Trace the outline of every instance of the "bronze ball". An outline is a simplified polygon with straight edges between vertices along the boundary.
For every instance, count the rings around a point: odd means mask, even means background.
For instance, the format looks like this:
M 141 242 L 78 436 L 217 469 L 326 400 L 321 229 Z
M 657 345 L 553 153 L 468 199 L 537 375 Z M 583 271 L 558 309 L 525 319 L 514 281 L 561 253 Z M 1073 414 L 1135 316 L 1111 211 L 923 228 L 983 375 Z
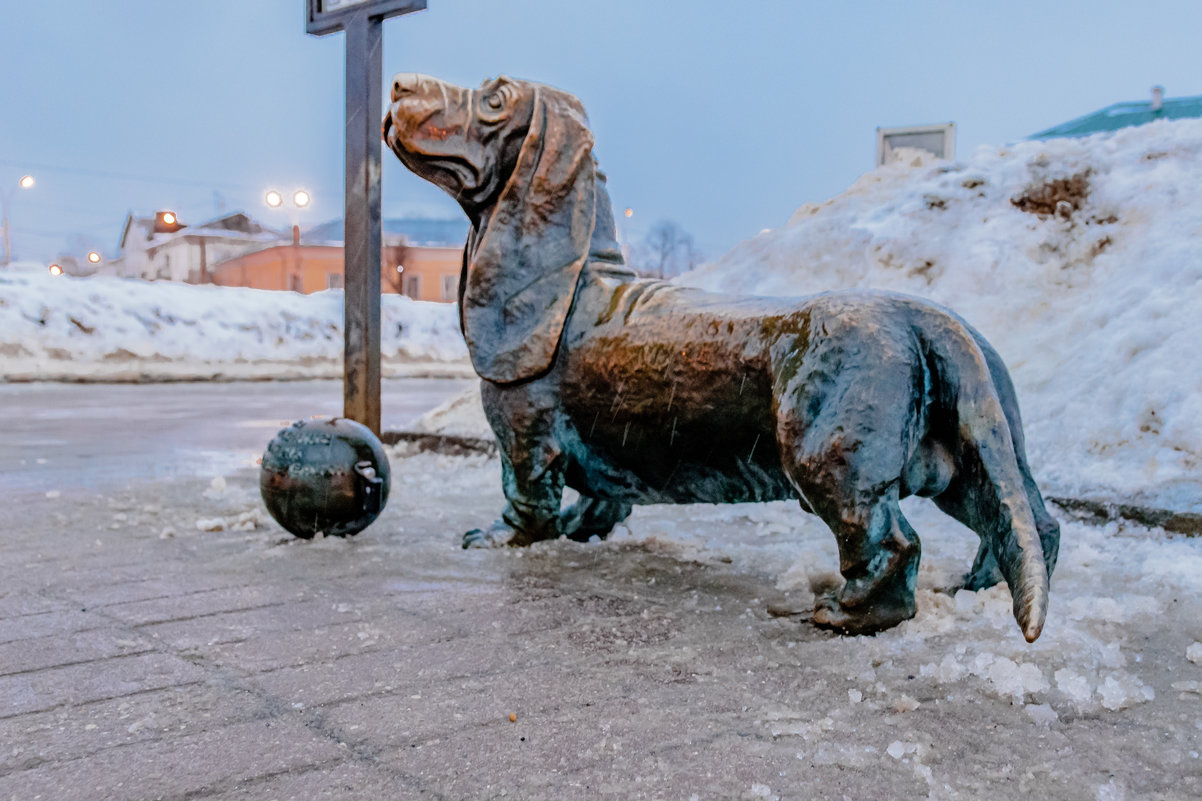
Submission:
M 263 457 L 260 478 L 261 495 L 270 514 L 284 528 L 296 536 L 307 539 L 319 534 L 342 537 L 356 534 L 371 524 L 385 507 L 390 487 L 390 468 L 382 443 L 366 426 L 345 418 L 319 419 L 298 421 L 280 431 L 268 445 Z

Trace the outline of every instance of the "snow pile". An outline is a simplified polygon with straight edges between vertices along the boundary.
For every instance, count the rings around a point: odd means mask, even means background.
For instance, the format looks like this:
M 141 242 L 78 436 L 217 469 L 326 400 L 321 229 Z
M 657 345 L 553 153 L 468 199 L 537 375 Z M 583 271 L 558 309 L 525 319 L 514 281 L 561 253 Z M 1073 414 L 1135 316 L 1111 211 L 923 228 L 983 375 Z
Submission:
M 0 379 L 119 380 L 226 377 L 233 378 L 341 377 L 344 344 L 342 326 L 344 300 L 341 290 L 302 295 L 296 293 L 103 277 L 80 278 L 54 277 L 45 272 L 0 271 Z M 402 296 L 387 294 L 381 299 L 382 359 L 384 375 L 429 372 L 470 374 L 453 304 L 418 302 Z
M 415 431 L 423 433 L 479 439 L 492 440 L 493 434 L 484 413 L 479 387 L 477 385 L 450 399 L 419 418 L 412 427 Z
M 1202 340 L 1202 196 L 1193 190 L 1202 182 L 1202 121 L 1160 122 L 1084 139 L 1059 139 L 978 150 L 967 162 L 948 164 L 912 154 L 866 175 L 843 194 L 824 203 L 801 206 L 787 225 L 744 243 L 719 260 L 679 279 L 712 290 L 743 294 L 804 295 L 837 288 L 876 287 L 925 296 L 954 309 L 991 340 L 1011 368 L 1023 410 L 1031 460 L 1038 479 L 1051 495 L 1134 503 L 1180 511 L 1202 511 L 1202 375 L 1199 344 Z

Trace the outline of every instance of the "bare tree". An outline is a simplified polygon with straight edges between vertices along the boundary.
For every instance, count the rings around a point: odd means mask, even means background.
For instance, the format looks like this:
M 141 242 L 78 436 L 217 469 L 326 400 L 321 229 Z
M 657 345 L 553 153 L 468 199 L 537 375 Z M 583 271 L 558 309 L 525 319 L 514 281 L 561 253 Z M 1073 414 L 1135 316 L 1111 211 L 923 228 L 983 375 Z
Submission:
M 650 277 L 667 278 L 689 271 L 701 262 L 701 253 L 697 250 L 693 237 L 674 221 L 662 220 L 653 225 L 646 237 L 634 247 L 631 256 L 631 267 L 641 275 Z

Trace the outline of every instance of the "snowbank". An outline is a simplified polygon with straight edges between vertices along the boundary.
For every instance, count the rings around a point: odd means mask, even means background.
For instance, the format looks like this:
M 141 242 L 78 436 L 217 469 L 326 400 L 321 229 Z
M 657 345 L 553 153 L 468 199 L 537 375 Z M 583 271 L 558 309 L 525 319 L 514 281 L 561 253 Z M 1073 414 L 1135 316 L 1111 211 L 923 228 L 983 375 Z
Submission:
M 1202 121 L 1160 122 L 1084 139 L 1060 139 L 981 149 L 963 164 L 936 162 L 909 152 L 904 159 L 865 175 L 845 193 L 823 203 L 802 205 L 785 227 L 762 234 L 680 280 L 707 289 L 748 294 L 799 295 L 846 287 L 881 287 L 931 298 L 954 309 L 982 332 L 1008 362 L 1017 386 L 1033 468 L 1049 494 L 1104 501 L 1116 500 L 1185 512 L 1202 512 L 1202 284 L 1202 196 L 1194 190 L 1202 181 Z
M 103 277 L 79 278 L 53 277 L 45 272 L 0 271 L 0 380 L 161 380 L 191 378 L 264 378 L 341 377 L 344 341 L 342 332 L 343 296 L 340 290 L 304 295 L 293 293 Z M 382 305 L 382 362 L 384 375 L 422 373 L 471 375 L 453 304 L 419 303 L 398 295 L 384 295 Z

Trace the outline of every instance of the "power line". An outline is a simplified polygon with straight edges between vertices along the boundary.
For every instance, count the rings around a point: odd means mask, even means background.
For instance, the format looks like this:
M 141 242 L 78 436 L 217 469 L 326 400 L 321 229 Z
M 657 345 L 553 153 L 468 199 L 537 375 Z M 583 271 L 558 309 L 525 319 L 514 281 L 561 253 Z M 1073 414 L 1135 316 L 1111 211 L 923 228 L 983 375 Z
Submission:
M 0 159 L 0 164 L 30 171 L 46 171 L 127 181 L 150 183 L 162 185 L 171 185 L 190 186 L 207 189 L 234 189 L 251 192 L 259 192 L 261 188 L 223 182 L 203 181 L 182 178 L 141 176 L 127 173 L 120 173 L 84 168 L 66 167 L 30 162 Z

